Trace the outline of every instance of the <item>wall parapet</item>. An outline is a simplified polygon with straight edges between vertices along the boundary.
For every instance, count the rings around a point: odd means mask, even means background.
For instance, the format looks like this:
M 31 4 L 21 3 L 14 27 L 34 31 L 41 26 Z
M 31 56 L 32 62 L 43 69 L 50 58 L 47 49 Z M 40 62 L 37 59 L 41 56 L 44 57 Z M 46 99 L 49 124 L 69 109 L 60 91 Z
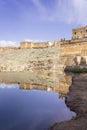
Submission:
M 12 50 L 16 50 L 20 48 L 18 47 L 0 47 L 0 51 Z
M 31 49 L 31 48 L 35 49 L 44 48 L 48 48 L 50 45 L 51 47 L 50 42 L 29 42 L 25 41 L 27 42 L 21 42 L 20 44 L 20 48 L 23 49 Z

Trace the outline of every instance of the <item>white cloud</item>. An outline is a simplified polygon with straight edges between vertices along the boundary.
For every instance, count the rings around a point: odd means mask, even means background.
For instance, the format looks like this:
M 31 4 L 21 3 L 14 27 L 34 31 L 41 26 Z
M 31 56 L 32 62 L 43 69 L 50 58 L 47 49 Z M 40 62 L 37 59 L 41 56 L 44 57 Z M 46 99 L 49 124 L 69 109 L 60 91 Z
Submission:
M 25 39 L 24 41 L 31 42 L 35 42 L 36 40 L 29 39 Z
M 80 24 L 87 24 L 87 0 L 73 0 L 73 5 L 74 9 L 73 12 L 73 16 L 76 16 L 72 18 L 76 20 L 74 21 Z
M 11 41 L 7 41 L 4 40 L 0 41 L 0 47 L 4 47 L 8 46 L 17 47 L 18 46 L 17 42 Z
M 48 5 L 45 1 L 45 0 L 30 0 L 28 1 L 24 0 L 20 1 L 16 0 L 15 1 L 9 0 L 7 0 L 17 6 L 18 11 L 17 9 L 20 18 L 23 18 L 23 20 L 36 21 L 34 22 L 42 20 L 43 21 L 47 21 L 56 22 L 60 21 L 60 22 L 62 21 L 68 23 L 82 24 L 81 25 L 87 24 L 87 0 L 49 0 Z M 7 3 L 7 1 L 5 0 L 0 0 L 0 3 Z M 50 2 L 52 2 L 51 6 L 50 7 Z M 29 3 L 33 3 L 33 5 L 31 4 Z M 44 5 L 43 2 L 44 1 Z M 2 7 L 2 4 L 1 5 Z
M 17 87 L 18 88 L 19 87 L 18 84 L 9 84 L 1 83 L 0 85 L 0 89 L 3 88 L 12 88 L 12 89 Z
M 54 0 L 53 6 L 50 8 L 49 8 L 41 3 L 41 0 L 32 0 L 33 3 L 36 7 L 39 12 L 39 15 L 38 14 L 37 17 L 38 20 L 38 16 L 39 16 L 39 20 L 46 20 L 55 22 L 56 21 L 62 21 L 68 23 L 72 23 L 79 24 L 84 25 L 82 24 L 87 24 L 87 0 Z
M 47 42 L 43 40 L 39 40 L 35 39 L 37 40 L 31 39 L 26 39 L 23 41 L 32 42 Z

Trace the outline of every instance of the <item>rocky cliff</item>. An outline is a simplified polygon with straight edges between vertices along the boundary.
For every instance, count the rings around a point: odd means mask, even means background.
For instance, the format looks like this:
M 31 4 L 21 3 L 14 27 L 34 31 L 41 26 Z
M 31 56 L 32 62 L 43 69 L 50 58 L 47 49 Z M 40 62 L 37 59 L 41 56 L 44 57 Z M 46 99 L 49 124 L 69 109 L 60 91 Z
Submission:
M 62 63 L 60 63 L 59 47 L 55 47 L 51 48 L 37 49 L 14 49 L 8 50 L 8 49 L 4 51 L 0 51 L 0 71 L 39 71 L 37 70 L 41 71 L 46 70 L 52 71 L 55 70 L 60 71 L 60 67 L 62 70 Z

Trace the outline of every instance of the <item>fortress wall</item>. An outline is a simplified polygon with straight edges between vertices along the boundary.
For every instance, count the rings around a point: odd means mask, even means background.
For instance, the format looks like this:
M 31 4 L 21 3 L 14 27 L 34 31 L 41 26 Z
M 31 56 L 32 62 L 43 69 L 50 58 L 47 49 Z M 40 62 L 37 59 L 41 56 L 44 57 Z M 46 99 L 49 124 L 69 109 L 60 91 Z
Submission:
M 21 42 L 20 44 L 20 48 L 23 49 L 32 49 L 30 48 L 36 49 L 43 48 L 47 48 L 51 46 L 50 43 L 51 42 Z
M 0 47 L 0 51 L 12 50 L 16 50 L 20 48 L 16 47 Z
M 72 56 L 79 55 L 86 55 L 87 51 L 87 41 L 82 41 L 84 42 L 80 41 L 82 42 L 79 41 L 75 43 L 71 42 L 70 44 L 66 43 L 67 44 L 61 44 L 60 51 L 60 55 L 63 56 L 69 56 L 74 55 Z
M 72 30 L 72 38 L 74 39 L 79 38 L 83 38 L 87 37 L 87 26 L 79 28 L 77 28 Z
M 49 47 L 49 43 L 47 42 L 43 42 L 45 43 L 33 43 L 33 48 L 37 49 L 42 48 L 48 48 Z
M 72 33 L 73 39 L 76 38 L 83 38 L 84 36 L 85 35 L 81 32 L 84 31 L 82 29 L 80 30 L 74 29 Z
M 54 41 L 53 45 L 52 46 L 52 47 L 56 47 L 60 46 L 60 42 L 58 41 Z
M 32 42 L 21 42 L 20 47 L 0 47 L 0 51 L 2 51 L 1 54 L 4 50 L 4 53 L 6 50 L 18 50 L 17 52 L 20 56 L 21 54 L 22 56 L 21 51 L 24 51 L 24 56 L 25 54 L 27 58 L 27 53 L 31 53 L 33 51 L 35 52 L 33 54 L 36 59 L 36 57 L 37 51 L 39 54 L 39 51 L 40 50 L 32 50 L 34 49 L 38 49 L 42 48 L 41 49 L 40 51 L 43 52 L 43 55 L 45 51 L 44 47 L 45 48 L 47 48 L 46 51 L 47 52 L 49 51 L 49 55 L 50 57 L 54 59 L 54 54 L 57 57 L 58 56 L 60 60 L 59 64 L 66 65 L 64 66 L 69 66 L 76 65 L 75 60 L 76 57 L 77 59 L 78 64 L 81 62 L 78 60 L 83 58 L 83 61 L 85 58 L 86 62 L 83 62 L 87 64 L 87 57 L 83 57 L 86 56 L 87 56 L 87 39 L 81 39 L 83 40 L 77 39 L 75 40 L 65 40 L 61 42 L 57 41 L 54 42 L 54 44 L 49 44 L 49 42 L 34 43 Z M 48 53 L 44 56 L 46 57 L 43 57 L 47 59 L 48 55 L 47 55 Z M 53 51 L 51 55 L 51 53 L 50 48 Z M 35 64 L 33 63 L 31 64 L 35 66 Z M 31 49 L 31 51 L 27 50 L 30 49 Z M 18 54 L 17 57 L 15 58 L 18 58 Z M 18 60 L 19 62 L 20 57 Z M 44 49 L 43 51 L 41 50 L 43 49 Z M 11 53 L 9 51 L 7 52 Z M 13 54 L 14 51 L 12 51 Z M 77 57 L 78 55 L 79 57 L 79 58 Z M 41 57 L 42 59 L 42 54 Z M 37 62 L 36 65 L 37 67 Z M 5 55 L 5 53 L 3 54 Z M 52 47 L 54 48 L 51 48 Z M 25 50 L 22 50 L 23 49 Z M 32 57 L 32 54 L 31 55 Z M 39 55 L 38 56 L 39 58 Z
M 82 64 L 86 65 L 87 63 L 87 41 L 82 41 L 78 40 L 72 41 L 73 40 L 66 42 L 68 41 L 66 41 L 62 43 L 61 42 L 60 51 L 60 56 L 61 62 L 65 60 L 65 65 L 68 66 L 78 65 Z
M 28 49 L 32 48 L 33 44 L 32 42 L 21 42 L 20 45 L 20 49 Z

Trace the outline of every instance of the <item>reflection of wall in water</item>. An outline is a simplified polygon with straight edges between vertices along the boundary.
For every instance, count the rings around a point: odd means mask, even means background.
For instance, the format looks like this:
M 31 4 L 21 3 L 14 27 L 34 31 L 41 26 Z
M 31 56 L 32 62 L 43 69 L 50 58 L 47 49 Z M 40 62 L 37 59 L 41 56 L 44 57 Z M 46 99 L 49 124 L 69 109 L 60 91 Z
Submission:
M 38 90 L 50 91 L 50 90 L 54 92 L 55 93 L 59 93 L 59 98 L 64 98 L 69 91 L 69 88 L 71 84 L 71 76 L 65 76 L 62 78 L 63 77 L 60 78 L 58 86 L 50 86 L 52 87 L 40 84 L 36 84 L 22 83 L 19 84 L 20 89 L 29 90 L 35 90 L 33 89 Z

